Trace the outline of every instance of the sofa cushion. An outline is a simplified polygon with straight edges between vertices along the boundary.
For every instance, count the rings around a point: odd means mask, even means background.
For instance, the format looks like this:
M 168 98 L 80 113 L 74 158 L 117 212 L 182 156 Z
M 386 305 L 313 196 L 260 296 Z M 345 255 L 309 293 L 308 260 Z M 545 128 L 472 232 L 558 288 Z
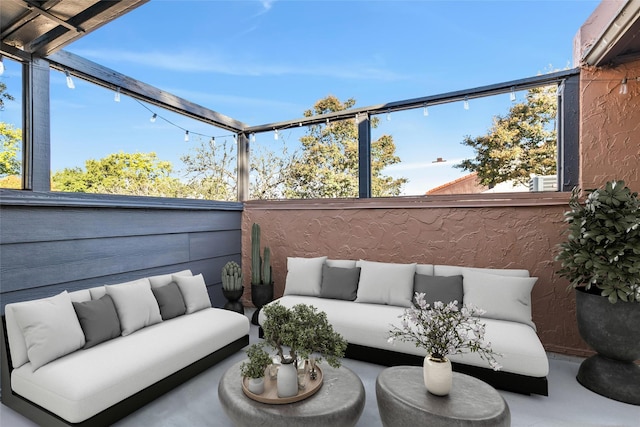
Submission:
M 174 274 L 173 279 L 177 284 L 183 297 L 186 308 L 186 313 L 189 314 L 207 308 L 211 308 L 211 303 L 202 273 L 195 276 L 175 275 Z
M 482 317 L 520 322 L 535 328 L 532 318 L 531 309 L 531 291 L 538 277 L 515 277 L 486 274 L 474 271 L 464 271 L 463 276 L 464 299 L 466 304 L 472 304 L 486 311 Z
M 69 293 L 70 298 L 72 302 L 81 302 L 90 301 L 92 298 L 89 289 L 84 289 L 82 290 L 74 291 Z
M 117 337 L 121 335 L 121 331 L 120 322 L 112 298 L 108 295 L 104 295 L 101 299 L 82 302 L 73 302 L 73 306 L 83 331 L 85 338 L 85 349 L 92 347 L 100 343 Z
M 149 280 L 152 288 L 156 288 L 160 287 L 165 286 L 174 281 L 173 278 L 174 275 L 185 276 L 192 276 L 193 274 L 190 269 L 186 269 L 173 273 L 165 274 L 161 275 L 157 275 L 149 277 Z
M 325 264 L 329 266 L 329 267 L 350 268 L 355 268 L 356 266 L 356 261 L 354 260 L 342 260 L 326 259 Z
M 32 373 L 29 363 L 13 371 L 11 376 L 12 388 L 17 393 L 72 423 L 79 423 L 147 387 L 248 334 L 250 327 L 249 319 L 245 316 L 228 310 L 209 308 L 187 316 L 182 316 L 144 328 L 131 335 L 114 339 L 86 350 L 75 352 L 46 365 Z
M 363 303 L 385 304 L 399 306 L 410 307 L 412 304 L 414 275 L 415 275 L 416 264 L 408 264 L 386 263 L 360 260 L 356 263 L 361 269 L 356 302 Z
M 148 278 L 133 281 L 115 285 L 105 285 L 106 293 L 112 298 L 118 314 L 122 330 L 122 336 L 126 336 L 140 329 L 162 321 L 158 304 L 151 290 L 150 284 Z
M 416 264 L 416 274 L 426 275 L 433 276 L 434 274 L 434 265 L 430 264 Z
M 468 267 L 444 265 L 434 265 L 434 275 L 445 276 L 462 275 L 466 271 L 473 271 L 488 274 L 492 274 L 504 276 L 526 277 L 530 277 L 529 271 L 525 269 L 500 269 L 486 268 Z
M 162 319 L 166 320 L 185 314 L 186 310 L 186 306 L 181 292 L 176 282 L 172 282 L 164 286 L 153 288 L 152 286 L 152 291 L 158 303 Z
M 68 293 L 65 291 L 53 297 L 13 304 L 12 310 L 25 342 L 28 359 L 31 363 L 29 369 L 35 370 L 60 357 L 80 349 L 85 343 L 85 338 Z
M 320 293 L 320 298 L 329 298 L 347 300 L 352 301 L 356 299 L 359 279 L 361 269 L 358 267 L 351 268 L 331 267 L 326 264 L 323 266 L 322 281 Z
M 295 257 L 287 257 L 287 272 L 284 293 L 284 295 L 301 295 L 318 296 L 320 293 L 322 278 L 322 268 L 327 258 L 326 255 L 322 257 L 309 258 Z
M 431 307 L 435 301 L 442 301 L 445 305 L 450 302 L 457 301 L 459 307 L 463 302 L 463 275 L 449 276 L 432 276 L 420 274 L 415 274 L 414 281 L 414 293 L 425 293 L 425 300 Z
M 90 295 L 91 295 L 91 299 L 96 300 L 102 298 L 105 294 L 106 296 L 106 288 L 103 284 L 103 286 L 94 287 L 89 289 Z

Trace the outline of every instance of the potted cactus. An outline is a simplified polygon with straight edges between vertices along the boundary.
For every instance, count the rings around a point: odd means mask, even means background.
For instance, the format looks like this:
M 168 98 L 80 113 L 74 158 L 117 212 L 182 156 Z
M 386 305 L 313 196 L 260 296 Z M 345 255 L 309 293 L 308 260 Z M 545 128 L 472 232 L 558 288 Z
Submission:
M 229 261 L 224 266 L 221 274 L 223 294 L 228 301 L 223 308 L 244 314 L 244 309 L 242 303 L 239 301 L 244 292 L 243 284 L 242 271 L 239 265 L 233 261 Z
M 251 244 L 251 291 L 252 301 L 256 308 L 251 320 L 254 325 L 258 325 L 258 316 L 261 308 L 273 299 L 273 284 L 271 272 L 271 254 L 269 246 L 264 248 L 264 258 L 261 257 L 260 248 L 260 238 L 261 230 L 259 224 L 255 223 L 252 225 Z

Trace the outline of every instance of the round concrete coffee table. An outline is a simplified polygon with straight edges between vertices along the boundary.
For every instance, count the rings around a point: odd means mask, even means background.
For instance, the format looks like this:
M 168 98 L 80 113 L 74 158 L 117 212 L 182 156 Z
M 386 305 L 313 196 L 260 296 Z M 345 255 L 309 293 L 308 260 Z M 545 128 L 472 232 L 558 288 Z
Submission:
M 441 397 L 430 393 L 425 389 L 422 367 L 397 366 L 383 370 L 379 375 L 376 382 L 376 394 L 379 411 L 383 425 L 387 427 L 424 425 L 433 426 L 484 426 L 489 427 L 510 426 L 510 413 L 507 403 L 495 389 L 486 383 L 470 376 L 454 372 L 452 389 L 449 395 Z
M 242 388 L 239 362 L 226 371 L 223 375 L 218 386 L 218 397 L 226 413 L 236 426 L 302 426 L 306 427 L 325 426 L 355 426 L 363 411 L 365 403 L 365 393 L 363 385 L 359 377 L 344 366 L 338 369 L 332 368 L 325 363 L 321 365 L 323 374 L 323 383 L 320 389 L 313 395 L 301 401 L 287 404 L 265 404 L 251 399 L 244 394 Z

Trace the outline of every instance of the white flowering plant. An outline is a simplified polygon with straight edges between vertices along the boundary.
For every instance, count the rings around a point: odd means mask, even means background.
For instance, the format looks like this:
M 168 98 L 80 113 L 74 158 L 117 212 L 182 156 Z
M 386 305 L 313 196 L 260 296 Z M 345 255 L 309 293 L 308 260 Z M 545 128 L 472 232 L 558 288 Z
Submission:
M 406 309 L 400 317 L 401 321 L 401 328 L 393 325 L 389 335 L 388 342 L 393 343 L 397 340 L 405 342 L 414 342 L 416 346 L 424 348 L 428 354 L 435 358 L 442 359 L 446 356 L 470 352 L 477 352 L 481 358 L 487 361 L 494 370 L 502 369 L 494 357 L 501 355 L 492 350 L 490 342 L 485 342 L 485 324 L 476 316 L 483 315 L 485 311 L 470 304 L 466 304 L 459 308 L 456 300 L 447 304 L 440 301 L 434 302 L 432 308 L 425 300 L 425 293 L 415 292 L 415 306 Z
M 607 297 L 612 304 L 620 300 L 627 302 L 640 302 L 640 200 L 637 192 L 633 192 L 626 186 L 624 181 L 609 181 L 601 188 L 586 191 L 587 197 L 582 204 L 580 198 L 582 192 L 578 187 L 574 188 L 569 202 L 570 210 L 564 213 L 567 224 L 567 240 L 559 244 L 556 260 L 562 264 L 557 273 L 571 281 L 570 287 L 578 288 Z

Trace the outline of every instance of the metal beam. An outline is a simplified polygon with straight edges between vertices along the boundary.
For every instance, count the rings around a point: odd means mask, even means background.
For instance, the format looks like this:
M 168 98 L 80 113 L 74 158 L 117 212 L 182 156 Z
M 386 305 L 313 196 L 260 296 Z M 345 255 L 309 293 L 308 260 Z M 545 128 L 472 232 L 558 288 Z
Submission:
M 52 68 L 62 71 L 68 71 L 73 75 L 103 87 L 113 90 L 120 88 L 120 93 L 151 104 L 226 130 L 238 133 L 248 125 L 219 113 L 127 76 L 66 51 L 62 50 L 47 57 L 51 64 Z
M 568 78 L 563 82 L 561 91 L 559 91 L 558 102 L 558 130 L 557 134 L 558 142 L 558 159 L 557 163 L 558 177 L 558 191 L 570 191 L 579 184 L 580 152 L 579 154 L 580 144 L 579 138 L 580 122 L 580 81 L 579 76 L 573 76 Z
M 359 198 L 372 198 L 371 153 L 371 131 L 370 118 L 368 114 L 361 114 L 357 116 L 358 140 L 358 155 L 359 163 L 358 167 L 359 185 Z
M 50 191 L 51 166 L 50 127 L 50 75 L 47 61 L 39 58 L 35 59 L 24 65 L 25 73 L 25 80 L 23 84 L 23 94 L 25 107 L 22 111 L 24 115 L 23 188 L 27 190 L 40 191 Z
M 240 132 L 237 137 L 237 193 L 238 201 L 242 202 L 248 200 L 250 195 L 249 191 L 250 153 L 249 137 L 245 134 Z

